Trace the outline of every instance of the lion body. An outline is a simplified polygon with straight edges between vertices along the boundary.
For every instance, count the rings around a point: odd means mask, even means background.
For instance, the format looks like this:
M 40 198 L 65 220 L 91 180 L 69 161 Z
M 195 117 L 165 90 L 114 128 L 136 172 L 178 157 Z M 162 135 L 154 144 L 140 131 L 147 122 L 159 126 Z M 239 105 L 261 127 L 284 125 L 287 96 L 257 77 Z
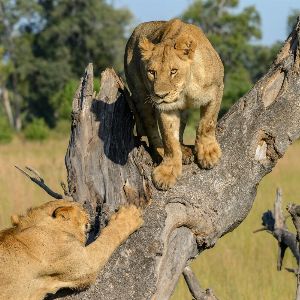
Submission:
M 154 184 L 161 189 L 167 189 L 174 185 L 181 173 L 182 161 L 190 161 L 191 151 L 183 145 L 183 134 L 186 122 L 186 111 L 190 108 L 201 108 L 201 119 L 197 131 L 195 146 L 197 162 L 204 168 L 211 168 L 217 163 L 221 155 L 221 150 L 215 138 L 215 130 L 217 118 L 223 93 L 223 86 L 224 68 L 219 56 L 201 30 L 196 26 L 184 23 L 176 18 L 167 22 L 163 21 L 142 23 L 134 31 L 128 41 L 125 52 L 125 72 L 128 85 L 132 94 L 131 98 L 134 106 L 138 135 L 147 135 L 151 149 L 155 152 L 164 153 L 162 162 L 152 173 Z
M 49 293 L 53 293 L 62 288 L 68 288 L 81 289 L 93 283 L 99 271 L 104 265 L 116 248 L 133 232 L 142 224 L 139 210 L 133 206 L 122 208 L 111 219 L 108 226 L 104 228 L 99 237 L 91 244 L 85 247 L 87 229 L 89 219 L 87 214 L 80 205 L 74 202 L 61 200 L 49 202 L 39 207 L 29 210 L 26 216 L 12 218 L 13 228 L 0 231 L 0 299 L 13 300 L 32 300 L 43 299 Z

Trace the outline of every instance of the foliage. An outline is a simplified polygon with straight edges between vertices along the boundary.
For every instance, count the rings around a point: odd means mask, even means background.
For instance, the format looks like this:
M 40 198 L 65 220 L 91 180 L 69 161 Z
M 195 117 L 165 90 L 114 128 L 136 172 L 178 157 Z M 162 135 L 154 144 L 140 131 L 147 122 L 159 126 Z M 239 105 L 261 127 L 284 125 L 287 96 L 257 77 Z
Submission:
M 44 120 L 40 118 L 34 118 L 32 122 L 27 125 L 24 131 L 24 136 L 25 134 L 26 139 L 31 140 L 41 141 L 46 139 L 49 135 L 49 129 Z
M 289 34 L 292 30 L 296 23 L 297 19 L 300 15 L 300 9 L 295 9 L 293 10 L 292 10 L 288 17 L 287 24 L 287 33 Z
M 76 0 L 72 1 L 64 0 L 30 0 L 22 1 L 0 0 L 0 45 L 4 50 L 4 61 L 12 67 L 6 74 L 5 87 L 11 91 L 15 115 L 21 116 L 21 111 L 27 121 L 35 117 L 42 118 L 51 126 L 55 126 L 55 116 L 62 112 L 56 112 L 54 107 L 55 101 L 51 101 L 55 94 L 63 91 L 70 80 L 79 78 L 82 74 L 84 69 L 89 62 L 94 62 L 96 73 L 108 66 L 112 66 L 119 71 L 122 69 L 122 55 L 126 40 L 125 34 L 132 17 L 131 13 L 126 9 L 119 9 L 115 8 L 105 0 Z
M 50 99 L 50 103 L 53 108 L 55 112 L 55 119 L 58 120 L 70 120 L 72 108 L 72 101 L 79 84 L 79 81 L 71 78 L 63 88 L 55 93 Z M 100 85 L 99 80 L 94 80 L 94 89 L 97 93 L 100 89 Z
M 76 89 L 78 85 L 78 81 L 73 79 L 69 81 L 68 81 L 66 85 L 60 90 L 59 90 L 50 98 L 50 102 L 53 108 L 54 108 L 56 120 L 57 119 L 71 120 L 70 119 L 72 108 L 72 100 L 76 91 Z
M 88 63 L 93 62 L 97 75 L 108 66 L 113 66 L 117 71 L 121 72 L 123 68 L 123 53 L 128 29 L 131 24 L 132 16 L 129 10 L 116 8 L 106 0 L 55 0 L 28 0 L 24 1 L 0 0 L 0 89 L 7 89 L 14 120 L 15 129 L 19 130 L 23 122 L 27 123 L 36 118 L 43 118 L 49 127 L 54 127 L 62 120 L 69 120 L 71 109 L 71 102 L 78 81 Z M 225 66 L 225 90 L 222 111 L 224 112 L 264 74 L 280 47 L 279 43 L 269 46 L 258 45 L 257 41 L 261 35 L 259 15 L 254 6 L 239 9 L 239 0 L 193 0 L 190 5 L 182 15 L 183 19 L 201 26 L 221 56 Z M 289 29 L 294 22 L 299 11 L 293 10 L 288 22 Z
M 239 4 L 239 0 L 194 0 L 192 3 L 182 15 L 183 20 L 193 23 L 201 27 L 221 57 L 225 67 L 225 88 L 222 106 L 222 112 L 226 111 L 236 100 L 248 91 L 256 80 L 264 74 L 274 58 L 275 53 L 273 47 L 261 46 L 256 46 L 253 42 L 261 37 L 260 21 L 260 17 L 255 7 L 251 6 L 247 7 L 242 10 L 237 10 Z
M 8 143 L 11 142 L 11 141 L 13 137 L 13 131 L 9 125 L 9 124 L 7 120 L 4 116 L 0 114 L 0 144 Z

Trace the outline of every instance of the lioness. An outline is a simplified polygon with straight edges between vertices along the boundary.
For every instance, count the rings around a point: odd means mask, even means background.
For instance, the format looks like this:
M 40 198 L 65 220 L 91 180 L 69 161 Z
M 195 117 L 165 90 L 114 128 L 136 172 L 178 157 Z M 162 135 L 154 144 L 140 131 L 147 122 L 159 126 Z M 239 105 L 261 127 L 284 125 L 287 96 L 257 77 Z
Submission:
M 192 154 L 189 148 L 183 146 L 183 134 L 186 123 L 185 109 L 201 107 L 201 118 L 197 131 L 195 144 L 196 160 L 202 168 L 211 168 L 216 165 L 221 155 L 221 150 L 215 136 L 216 123 L 223 92 L 223 83 L 224 69 L 220 58 L 208 40 L 200 29 L 193 25 L 184 23 L 178 19 L 174 19 L 167 22 L 163 21 L 155 21 L 140 24 L 134 31 L 128 41 L 125 52 L 125 72 L 127 81 L 132 97 L 136 112 L 137 131 L 139 135 L 147 135 L 151 147 L 161 153 L 162 143 L 164 152 L 161 164 L 153 170 L 152 177 L 157 188 L 165 190 L 173 186 L 182 171 L 182 161 L 189 161 Z M 162 142 L 159 133 L 159 129 L 162 137 Z M 159 125 L 158 131 L 157 120 Z
M 105 264 L 113 252 L 130 234 L 140 227 L 143 223 L 139 209 L 134 206 L 123 207 L 111 217 L 109 224 L 102 231 L 99 237 L 91 244 L 85 246 L 87 232 L 89 228 L 89 217 L 82 207 L 78 203 L 62 200 L 49 202 L 39 207 L 30 209 L 25 216 L 16 216 L 12 217 L 13 228 L 7 229 L 0 232 L 0 299 L 10 300 L 29 300 L 44 299 L 47 293 L 54 293 L 61 288 L 67 287 L 78 289 L 84 288 L 94 282 L 98 272 Z

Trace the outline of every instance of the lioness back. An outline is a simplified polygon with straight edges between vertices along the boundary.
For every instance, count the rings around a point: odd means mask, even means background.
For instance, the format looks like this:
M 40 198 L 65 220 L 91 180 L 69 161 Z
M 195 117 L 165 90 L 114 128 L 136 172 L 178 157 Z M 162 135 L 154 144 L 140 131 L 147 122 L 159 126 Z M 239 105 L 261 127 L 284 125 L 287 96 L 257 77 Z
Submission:
M 217 163 L 221 154 L 220 148 L 215 138 L 215 130 L 217 117 L 223 92 L 223 85 L 224 69 L 220 58 L 200 28 L 191 24 L 184 23 L 178 19 L 167 21 L 155 21 L 140 24 L 133 32 L 127 43 L 125 51 L 125 72 L 128 85 L 132 94 L 131 98 L 134 108 L 138 135 L 146 135 L 153 152 L 156 155 L 163 152 L 163 162 L 153 171 L 153 182 L 159 189 L 167 189 L 174 185 L 181 172 L 181 160 L 190 161 L 185 156 L 191 156 L 191 151 L 181 150 L 182 138 L 186 121 L 184 111 L 190 108 L 202 108 L 202 119 L 198 127 L 195 148 L 197 155 L 196 159 L 200 166 L 206 168 L 211 168 Z

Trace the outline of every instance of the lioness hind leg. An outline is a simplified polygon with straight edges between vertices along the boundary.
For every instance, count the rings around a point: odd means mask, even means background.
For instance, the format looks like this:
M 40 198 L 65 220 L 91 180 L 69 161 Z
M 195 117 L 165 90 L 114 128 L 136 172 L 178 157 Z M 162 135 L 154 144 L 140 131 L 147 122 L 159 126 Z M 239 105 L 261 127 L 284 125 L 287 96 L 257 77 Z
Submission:
M 209 169 L 215 166 L 218 162 L 221 155 L 221 149 L 216 139 L 215 132 L 218 114 L 222 97 L 223 91 L 223 87 L 219 87 L 216 92 L 216 98 L 210 102 L 206 105 L 201 108 L 201 119 L 197 131 L 195 146 L 197 161 L 201 168 Z
M 141 97 L 136 96 L 132 95 L 132 98 L 135 104 L 135 108 L 137 113 L 136 119 L 137 123 L 136 123 L 138 135 L 143 135 L 147 136 L 149 144 L 151 155 L 154 162 L 159 163 L 162 159 L 159 149 L 162 149 L 162 143 L 158 128 L 156 113 L 155 109 L 150 103 L 146 102 L 146 97 L 145 95 Z
M 180 123 L 179 136 L 179 140 L 181 145 L 182 159 L 182 163 L 186 165 L 192 163 L 194 159 L 194 157 L 192 149 L 194 147 L 190 146 L 184 145 L 183 140 L 184 131 L 186 126 L 189 115 L 189 110 L 185 110 L 180 112 Z

